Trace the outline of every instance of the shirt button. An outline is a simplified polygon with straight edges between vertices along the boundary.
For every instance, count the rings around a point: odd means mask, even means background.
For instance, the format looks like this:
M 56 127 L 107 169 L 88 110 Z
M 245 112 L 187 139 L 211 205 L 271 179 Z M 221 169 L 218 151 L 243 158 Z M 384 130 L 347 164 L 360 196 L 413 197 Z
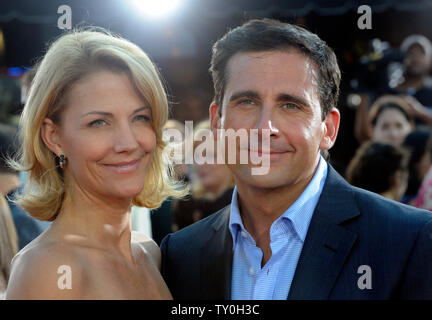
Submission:
M 249 273 L 252 277 L 254 275 L 254 271 L 252 267 L 249 269 Z
M 245 231 L 241 231 L 241 233 L 242 237 L 246 238 L 247 236 L 246 232 Z

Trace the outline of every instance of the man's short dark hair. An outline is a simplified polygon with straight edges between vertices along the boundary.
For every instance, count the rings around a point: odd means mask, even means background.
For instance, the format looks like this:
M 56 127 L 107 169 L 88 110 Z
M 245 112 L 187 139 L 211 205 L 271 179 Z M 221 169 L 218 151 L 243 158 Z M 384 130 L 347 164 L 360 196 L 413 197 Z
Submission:
M 214 44 L 210 70 L 213 78 L 215 94 L 214 100 L 217 105 L 222 106 L 222 103 L 225 87 L 228 80 L 227 69 L 227 65 L 230 58 L 238 53 L 272 51 L 277 51 L 294 49 L 303 53 L 314 61 L 318 71 L 318 88 L 319 96 L 322 108 L 322 120 L 328 114 L 332 107 L 336 107 L 339 93 L 339 87 L 341 76 L 335 53 L 327 44 L 316 35 L 301 27 L 271 19 L 254 19 L 230 31 Z

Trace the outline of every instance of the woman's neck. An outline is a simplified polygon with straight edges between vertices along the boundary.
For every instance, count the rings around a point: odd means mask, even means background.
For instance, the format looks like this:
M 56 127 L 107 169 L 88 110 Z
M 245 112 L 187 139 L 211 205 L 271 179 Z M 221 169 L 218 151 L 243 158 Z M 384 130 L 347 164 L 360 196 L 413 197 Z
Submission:
M 89 246 L 107 250 L 111 250 L 118 251 L 127 258 L 132 260 L 131 245 L 131 234 L 130 215 L 131 201 L 122 199 L 102 198 L 78 188 L 77 187 L 65 196 L 61 210 L 53 225 L 54 228 L 64 240 L 71 242 L 75 245 Z

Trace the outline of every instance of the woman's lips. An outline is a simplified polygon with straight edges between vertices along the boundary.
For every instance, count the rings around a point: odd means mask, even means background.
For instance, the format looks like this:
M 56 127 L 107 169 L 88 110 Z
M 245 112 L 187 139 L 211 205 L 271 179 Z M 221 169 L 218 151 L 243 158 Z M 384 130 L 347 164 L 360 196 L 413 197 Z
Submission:
M 122 174 L 132 173 L 133 172 L 139 167 L 140 159 L 137 159 L 137 160 L 126 162 L 121 162 L 114 164 L 105 164 L 106 167 L 111 170 L 117 173 Z

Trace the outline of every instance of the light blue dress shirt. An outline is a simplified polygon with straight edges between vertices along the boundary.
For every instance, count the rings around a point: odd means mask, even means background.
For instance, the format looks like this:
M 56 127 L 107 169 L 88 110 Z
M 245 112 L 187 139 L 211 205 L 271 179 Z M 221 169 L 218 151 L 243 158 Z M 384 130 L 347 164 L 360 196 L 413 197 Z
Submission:
M 234 188 L 230 210 L 229 228 L 233 239 L 233 253 L 231 300 L 283 300 L 287 298 L 302 248 L 313 213 L 321 195 L 327 174 L 327 162 L 321 157 L 314 177 L 298 199 L 270 226 L 270 245 L 273 255 L 261 269 L 262 250 L 258 247 L 250 234 L 244 227 L 239 211 L 237 196 L 237 188 Z

